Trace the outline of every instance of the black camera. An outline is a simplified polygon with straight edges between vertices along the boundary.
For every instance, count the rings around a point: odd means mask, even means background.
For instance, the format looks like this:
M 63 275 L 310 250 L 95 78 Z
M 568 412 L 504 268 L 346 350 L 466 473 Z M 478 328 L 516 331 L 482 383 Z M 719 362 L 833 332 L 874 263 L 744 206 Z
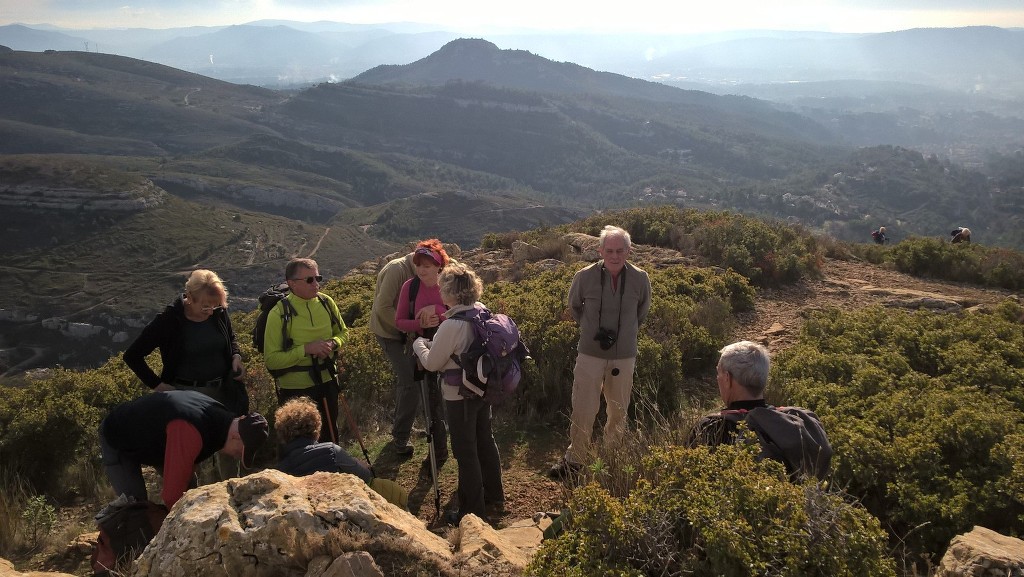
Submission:
M 602 350 L 607 350 L 614 346 L 617 339 L 617 335 L 615 331 L 601 327 L 598 330 L 594 340 L 598 341 L 599 345 Z

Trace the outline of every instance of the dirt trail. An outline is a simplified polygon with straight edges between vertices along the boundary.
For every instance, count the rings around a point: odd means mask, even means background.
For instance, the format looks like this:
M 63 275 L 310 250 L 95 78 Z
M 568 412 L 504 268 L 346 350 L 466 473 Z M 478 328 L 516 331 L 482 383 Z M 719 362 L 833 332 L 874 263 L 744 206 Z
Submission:
M 776 289 L 765 289 L 758 292 L 754 311 L 740 314 L 737 338 L 766 342 L 775 351 L 790 345 L 795 341 L 805 313 L 810 311 L 835 307 L 847 310 L 854 310 L 874 305 L 899 304 L 912 307 L 915 303 L 936 308 L 958 305 L 964 309 L 980 304 L 995 304 L 1011 296 L 1011 291 L 981 288 L 960 283 L 919 278 L 863 262 L 826 259 L 823 268 L 823 277 Z

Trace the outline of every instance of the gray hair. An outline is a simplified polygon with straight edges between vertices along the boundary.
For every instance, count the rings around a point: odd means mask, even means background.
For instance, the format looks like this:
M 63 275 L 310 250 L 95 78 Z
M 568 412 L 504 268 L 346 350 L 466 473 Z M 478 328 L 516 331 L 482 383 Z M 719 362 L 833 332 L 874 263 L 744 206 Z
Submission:
M 620 227 L 610 225 L 606 225 L 602 230 L 599 236 L 600 242 L 600 247 L 604 248 L 606 239 L 609 237 L 613 237 L 617 236 L 623 238 L 625 245 L 625 249 L 631 249 L 631 237 L 628 231 Z
M 760 344 L 749 341 L 739 341 L 723 347 L 720 351 L 719 367 L 730 374 L 735 381 L 752 393 L 762 395 L 767 385 L 770 368 L 770 359 L 768 349 Z
M 294 258 L 288 262 L 285 269 L 285 279 L 287 280 L 293 278 L 298 269 L 303 268 L 307 268 L 311 270 L 318 270 L 318 266 L 315 260 L 308 258 Z
M 459 305 L 472 305 L 480 299 L 483 289 L 483 284 L 480 278 L 465 264 L 453 262 L 442 269 L 439 278 L 439 286 L 442 297 L 446 296 L 451 297 L 449 300 Z

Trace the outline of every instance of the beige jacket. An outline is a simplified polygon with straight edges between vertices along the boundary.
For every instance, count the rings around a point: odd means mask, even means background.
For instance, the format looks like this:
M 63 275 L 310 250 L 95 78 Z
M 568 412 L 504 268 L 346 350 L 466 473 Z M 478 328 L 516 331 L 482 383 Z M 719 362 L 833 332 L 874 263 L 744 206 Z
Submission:
M 432 342 L 420 336 L 413 343 L 413 350 L 422 365 L 427 371 L 438 372 L 450 369 L 459 369 L 458 365 L 450 358 L 452 354 L 460 354 L 468 349 L 472 344 L 474 337 L 472 326 L 469 322 L 450 318 L 460 311 L 470 310 L 474 306 L 456 305 L 447 312 L 448 318 L 440 324 Z M 465 399 L 459 394 L 457 386 L 447 384 L 442 380 L 441 388 L 443 398 L 447 401 L 460 401 Z

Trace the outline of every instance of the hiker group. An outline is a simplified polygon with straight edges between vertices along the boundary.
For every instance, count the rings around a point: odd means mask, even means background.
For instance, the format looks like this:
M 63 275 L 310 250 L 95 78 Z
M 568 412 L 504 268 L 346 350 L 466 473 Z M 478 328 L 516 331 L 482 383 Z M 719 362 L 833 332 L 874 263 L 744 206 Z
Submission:
M 442 520 L 454 525 L 469 513 L 490 521 L 507 513 L 500 454 L 492 432 L 492 410 L 515 392 L 528 351 L 512 318 L 492 312 L 480 301 L 484 284 L 471 268 L 450 258 L 439 239 L 420 241 L 412 252 L 386 263 L 377 275 L 369 325 L 395 376 L 390 451 L 401 459 L 413 455 L 413 425 L 418 415 L 423 417 L 428 451 L 420 470 L 433 481 L 435 509 Z M 153 392 L 114 408 L 102 422 L 100 435 L 103 463 L 114 490 L 131 502 L 148 500 L 140 467 L 150 465 L 163 475 L 162 501 L 169 508 L 197 483 L 195 466 L 215 454 L 221 479 L 253 469 L 256 455 L 270 436 L 267 419 L 249 410 L 244 367 L 227 309 L 227 289 L 213 271 L 195 270 L 190 276 L 181 295 L 154 319 L 124 353 L 124 361 Z M 275 467 L 297 477 L 319 471 L 351 473 L 402 507 L 409 495 L 392 481 L 378 478 L 340 389 L 336 362 L 349 332 L 334 300 L 319 290 L 323 279 L 315 260 L 293 258 L 284 269 L 284 282 L 263 295 L 253 340 L 275 382 L 278 404 L 274 422 L 280 447 Z M 608 225 L 600 232 L 598 261 L 576 272 L 569 288 L 567 308 L 580 330 L 573 376 L 568 448 L 547 473 L 557 479 L 575 479 L 592 458 L 593 429 L 603 398 L 607 415 L 602 442 L 609 447 L 622 442 L 632 393 L 640 327 L 652 306 L 649 274 L 628 261 L 632 247 L 628 231 Z M 775 409 L 764 402 L 769 360 L 765 347 L 744 341 L 722 348 L 717 378 L 724 409 L 701 420 L 690 437 L 690 445 L 735 443 L 748 428 L 764 448 L 762 455 L 782 461 L 792 476 L 825 476 L 832 451 L 814 413 L 800 409 Z M 457 508 L 441 513 L 438 472 L 449 457 L 449 443 L 458 468 Z M 365 466 L 339 446 L 339 407 L 354 432 L 366 458 Z M 158 375 L 145 360 L 158 347 L 163 365 Z
M 954 244 L 971 242 L 971 230 L 965 227 L 957 227 L 950 232 L 950 242 Z M 890 238 L 886 235 L 886 226 L 881 226 L 873 231 L 870 236 L 875 244 L 886 244 Z

